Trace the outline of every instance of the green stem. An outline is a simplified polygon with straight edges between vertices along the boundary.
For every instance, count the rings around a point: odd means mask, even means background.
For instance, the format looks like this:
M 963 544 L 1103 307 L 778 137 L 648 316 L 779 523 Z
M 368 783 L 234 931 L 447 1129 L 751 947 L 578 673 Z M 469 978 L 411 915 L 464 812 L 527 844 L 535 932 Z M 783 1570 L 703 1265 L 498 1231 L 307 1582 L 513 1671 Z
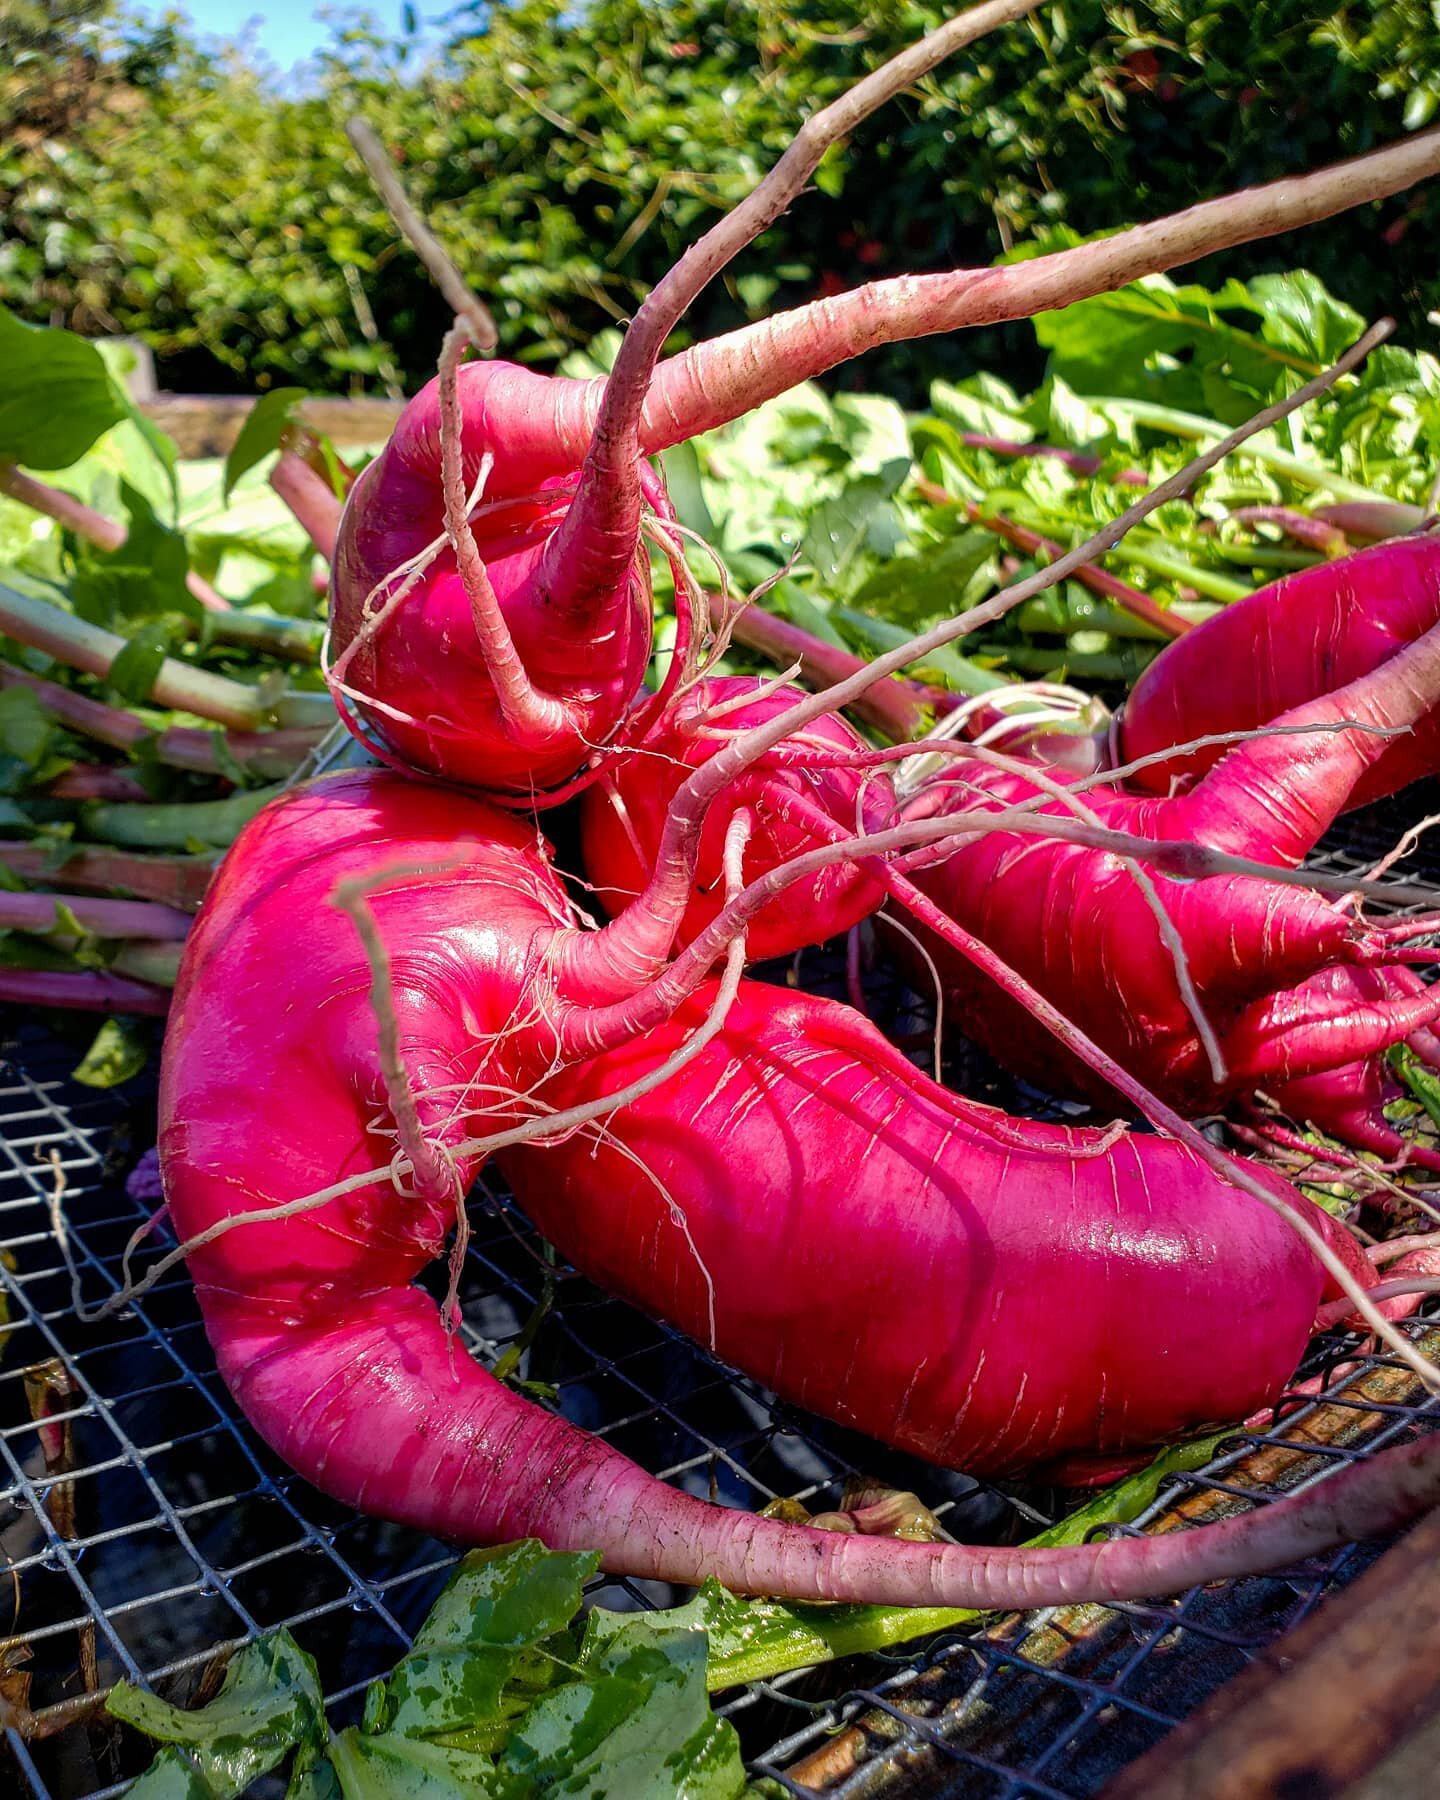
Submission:
M 1136 652 L 1141 648 L 1138 644 L 1113 651 L 1066 651 L 1061 648 L 1023 645 L 1005 646 L 1004 653 L 1007 662 L 1026 677 L 1065 680 L 1076 678 L 1132 684 L 1152 659 Z
M 697 1623 L 710 1633 L 707 1686 L 713 1692 L 852 1655 L 871 1653 L 934 1632 L 954 1629 L 988 1615 L 970 1609 L 912 1608 L 843 1605 L 811 1606 L 764 1600 L 743 1601 L 712 1587 L 705 1590 Z M 1132 1521 L 1152 1503 L 1162 1481 L 1173 1473 L 1202 1467 L 1210 1460 L 1224 1433 L 1168 1450 L 1143 1469 L 1102 1492 L 1064 1520 L 1028 1541 L 1037 1547 L 1078 1544 L 1097 1526 Z
M 1006 679 L 982 668 L 947 646 L 926 657 L 923 666 L 942 674 L 950 690 L 969 695 L 983 694 L 1008 685 Z M 873 650 L 888 651 L 910 641 L 910 634 L 905 629 L 842 605 L 835 605 L 830 609 L 832 618 L 841 622 L 858 638 Z
M 187 850 L 197 844 L 218 848 L 228 847 L 246 824 L 283 790 L 279 785 L 267 788 L 235 793 L 222 800 L 184 803 L 98 803 L 84 807 L 81 816 L 84 835 L 99 841 L 131 847 L 164 850 Z
M 273 707 L 274 718 L 281 728 L 329 728 L 337 722 L 335 703 L 328 692 L 312 692 L 291 690 L 280 695 Z
M 144 719 L 124 709 L 112 707 L 0 661 L 0 689 L 21 685 L 34 693 L 43 706 L 60 721 L 87 736 L 133 755 L 144 747 L 159 763 L 201 773 L 230 773 L 230 760 L 263 778 L 278 779 L 291 773 L 318 744 L 322 734 L 316 730 L 224 733 L 221 743 L 212 729 L 176 725 L 157 732 Z
M 1303 487 L 1330 492 L 1336 499 L 1393 505 L 1390 496 L 1351 481 L 1326 468 L 1305 461 L 1252 438 L 1246 454 Z M 1142 426 L 1193 441 L 1222 440 L 1226 429 L 1212 419 L 1143 401 L 1099 396 L 1094 402 L 1112 411 L 1121 412 Z
M 112 972 L 128 978 L 147 982 L 158 987 L 173 987 L 177 978 L 183 944 L 176 942 L 160 942 L 146 939 L 123 943 L 109 965 Z
M 1103 632 L 1112 637 L 1157 644 L 1167 641 L 1148 623 L 1121 609 L 1087 596 L 1078 599 L 1067 590 L 1053 590 L 1023 606 L 1018 613 L 1019 629 L 1028 636 L 1068 637 L 1076 631 L 1089 630 Z M 1220 610 L 1207 602 L 1179 602 L 1167 609 L 1194 626 L 1200 624 Z
M 51 603 L 20 593 L 0 581 L 0 631 L 22 644 L 43 651 L 70 666 L 99 677 L 106 677 L 126 642 L 121 636 L 85 622 Z M 254 688 L 167 657 L 162 663 L 148 698 L 153 705 L 178 709 L 234 728 L 253 729 L 265 721 L 266 711 Z
M 522 1329 L 496 1361 L 490 1372 L 497 1381 L 508 1382 L 515 1373 L 524 1354 L 533 1343 L 541 1327 L 553 1309 L 555 1297 L 555 1284 L 553 1275 L 547 1272 L 544 1278 L 541 1293 Z
M 237 608 L 223 614 L 215 614 L 206 621 L 206 634 L 210 642 L 255 650 L 298 662 L 315 663 L 318 659 L 325 631 L 325 625 L 317 620 L 290 618 Z
M 1158 544 L 1136 541 L 1133 536 L 1112 554 L 1134 566 L 1142 568 L 1225 604 L 1230 604 L 1248 596 L 1253 588 L 1230 577 L 1197 565 Z
M 1214 553 L 1231 562 L 1245 566 L 1293 571 L 1311 567 L 1328 560 L 1323 554 L 1301 549 L 1289 549 L 1279 545 L 1271 545 L 1216 542 L 1212 547 Z

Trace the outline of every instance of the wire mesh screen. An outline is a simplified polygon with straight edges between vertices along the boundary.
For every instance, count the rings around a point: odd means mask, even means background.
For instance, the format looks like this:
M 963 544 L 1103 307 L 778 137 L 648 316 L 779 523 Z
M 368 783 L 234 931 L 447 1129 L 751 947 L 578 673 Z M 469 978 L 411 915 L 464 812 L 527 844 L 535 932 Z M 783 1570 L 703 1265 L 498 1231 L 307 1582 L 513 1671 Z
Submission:
M 291 1474 L 250 1431 L 219 1382 L 183 1266 L 118 1319 L 80 1324 L 50 1218 L 59 1196 L 87 1299 L 116 1292 L 124 1246 L 156 1202 L 128 1194 L 125 1177 L 154 1136 L 153 1096 L 143 1081 L 106 1094 L 74 1084 L 71 1055 L 35 1027 L 13 1020 L 0 1075 L 0 1536 L 10 1592 L 0 1594 L 0 1719 L 19 1790 L 53 1798 L 116 1795 L 149 1758 L 149 1748 L 107 1720 L 102 1696 L 122 1678 L 188 1702 L 213 1693 L 224 1651 L 284 1624 L 317 1659 L 336 1724 L 358 1719 L 363 1689 L 402 1655 L 458 1554 L 452 1547 L 339 1507 Z M 1083 1800 L 1375 1553 L 1353 1548 L 1283 1576 L 1232 1582 L 1155 1606 L 1073 1607 L 985 1622 L 916 1648 L 801 1672 L 721 1696 L 754 1770 L 793 1795 L 953 1794 Z M 1033 1536 L 1074 1501 L 1052 1490 L 983 1484 L 917 1463 L 784 1406 L 688 1343 L 557 1267 L 514 1209 L 495 1196 L 477 1212 L 462 1292 L 469 1349 L 489 1366 L 520 1345 L 515 1371 L 566 1415 L 671 1482 L 701 1496 L 748 1508 L 788 1495 L 824 1511 L 857 1474 L 916 1491 L 956 1538 L 1008 1544 Z M 1190 1520 L 1257 1503 L 1440 1418 L 1409 1372 L 1332 1334 L 1300 1375 L 1330 1374 L 1323 1398 L 1283 1404 L 1270 1433 L 1237 1436 L 1205 1470 L 1171 1479 L 1151 1514 Z M 1323 860 L 1355 870 L 1390 848 L 1408 817 L 1377 809 Z M 609 1581 L 592 1590 L 606 1606 L 668 1605 L 684 1597 L 658 1585 Z

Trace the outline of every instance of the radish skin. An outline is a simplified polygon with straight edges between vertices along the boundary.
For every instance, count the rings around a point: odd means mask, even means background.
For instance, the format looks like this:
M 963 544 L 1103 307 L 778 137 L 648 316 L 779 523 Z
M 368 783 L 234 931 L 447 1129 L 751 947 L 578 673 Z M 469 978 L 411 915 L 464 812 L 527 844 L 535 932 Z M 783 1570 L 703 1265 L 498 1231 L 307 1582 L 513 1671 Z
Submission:
M 1321 1271 L 1282 1220 L 1212 1178 L 1192 1153 L 1168 1140 L 1014 1121 L 929 1081 L 847 1006 L 746 982 L 719 1038 L 672 1083 L 610 1117 L 603 1135 L 502 1152 L 499 1161 L 520 1203 L 544 1236 L 600 1286 L 669 1321 L 789 1400 L 931 1460 L 989 1475 L 1150 1449 L 1226 1418 L 1243 1418 L 1278 1393 L 1298 1362 L 1320 1301 Z M 704 1010 L 703 995 L 659 1031 L 557 1078 L 542 1093 L 557 1108 L 609 1091 L 673 1047 Z M 1356 1271 L 1364 1260 L 1316 1207 L 1313 1218 Z
M 1118 718 L 1122 760 L 1150 755 L 1208 733 L 1248 729 L 1317 700 L 1391 662 L 1406 646 L 1440 623 L 1440 534 L 1430 533 L 1383 543 L 1287 577 L 1228 607 L 1163 652 L 1144 672 Z M 1349 791 L 1347 807 L 1366 805 L 1440 769 L 1440 711 L 1433 709 L 1379 757 Z M 1132 776 L 1132 786 L 1160 793 L 1190 785 L 1219 759 L 1219 750 L 1172 758 Z
M 1408 1446 L 1310 1495 L 1194 1538 L 1026 1552 L 862 1540 L 728 1512 L 669 1490 L 607 1447 L 504 1388 L 451 1346 L 433 1299 L 409 1284 L 439 1252 L 479 1157 L 465 1150 L 467 1091 L 492 1124 L 527 1116 L 554 1068 L 555 1034 L 535 1011 L 570 911 L 533 830 L 481 803 L 374 774 L 340 776 L 288 795 L 250 825 L 223 867 L 187 945 L 162 1072 L 160 1158 L 173 1225 L 192 1245 L 189 1262 L 222 1375 L 260 1434 L 303 1475 L 343 1501 L 461 1541 L 493 1542 L 533 1533 L 556 1548 L 598 1547 L 611 1571 L 689 1582 L 711 1574 L 733 1590 L 831 1599 L 988 1606 L 1160 1591 L 1218 1574 L 1284 1563 L 1341 1537 L 1389 1529 L 1440 1497 L 1440 1454 Z M 339 880 L 360 881 L 390 950 L 396 1038 L 423 1129 L 441 1156 L 433 1179 L 400 1170 L 407 1194 L 372 1169 L 395 1141 L 394 1113 L 369 996 L 372 970 L 354 934 L 337 930 L 327 903 Z M 1267 1222 L 1247 1236 L 1275 1253 L 1254 1322 L 1278 1370 L 1302 1339 L 1324 1284 L 1304 1252 Z M 1209 1204 L 1263 1214 L 1161 1139 L 1122 1140 L 1130 1166 L 1184 1176 L 1184 1225 L 1167 1212 L 1155 1242 L 1161 1283 L 1176 1281 L 1173 1251 Z M 872 1067 L 896 1088 L 933 1152 L 955 1155 L 962 1139 L 939 1089 L 913 1107 L 918 1077 L 880 1048 Z M 1080 1134 L 1093 1159 L 1058 1156 L 1060 1182 L 1114 1154 Z M 858 1021 L 840 1008 L 843 1050 L 824 1053 L 848 1067 Z M 1212 1402 L 1213 1357 L 1187 1367 Z M 1226 1231 L 1215 1254 L 1248 1260 Z M 863 1124 L 848 1153 L 857 1165 L 870 1130 Z M 925 1172 L 901 1151 L 912 1191 Z M 296 1201 L 338 1185 L 322 1206 Z

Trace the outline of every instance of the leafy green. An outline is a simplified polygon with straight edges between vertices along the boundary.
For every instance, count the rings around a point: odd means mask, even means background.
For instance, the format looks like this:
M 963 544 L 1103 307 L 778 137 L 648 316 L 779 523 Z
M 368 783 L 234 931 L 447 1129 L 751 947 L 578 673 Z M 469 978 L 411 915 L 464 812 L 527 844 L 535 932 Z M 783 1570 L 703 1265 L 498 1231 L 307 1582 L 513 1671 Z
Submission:
M 294 421 L 299 404 L 306 396 L 306 390 L 298 387 L 280 387 L 262 395 L 248 413 L 224 465 L 223 498 L 227 503 L 237 482 L 263 459 L 280 448 L 282 438 Z
M 202 611 L 185 584 L 190 559 L 183 534 L 162 522 L 147 497 L 127 480 L 120 483 L 120 496 L 128 522 L 125 542 L 111 552 L 85 543 L 78 550 L 71 590 L 75 612 L 90 622 L 117 629 L 123 621 L 169 614 L 198 621 Z
M 500 1549 L 473 1552 L 463 1559 L 399 1665 L 368 1692 L 362 1724 L 332 1735 L 326 1731 L 314 1667 L 285 1630 L 239 1653 L 215 1702 L 189 1714 L 122 1684 L 108 1701 L 111 1712 L 176 1748 L 163 1752 L 132 1791 L 149 1800 L 228 1800 L 294 1750 L 289 1800 L 531 1800 L 546 1795 L 637 1800 L 735 1800 L 746 1781 L 734 1728 L 711 1713 L 706 1684 L 706 1638 L 692 1616 L 591 1614 L 582 1633 L 573 1622 L 597 1555 L 552 1553 L 530 1540 Z
M 81 1061 L 72 1072 L 72 1079 L 84 1085 L 99 1088 L 110 1088 L 121 1084 L 141 1072 L 149 1058 L 150 1042 L 135 1021 L 122 1017 L 113 1017 L 104 1021 Z
M 538 1701 L 514 1733 L 499 1760 L 500 1792 L 508 1797 L 550 1794 L 600 1799 L 620 1793 L 633 1800 L 726 1800 L 743 1792 L 745 1780 L 733 1725 L 712 1715 L 707 1697 L 705 1639 L 686 1627 L 666 1629 L 655 1617 L 625 1618 L 593 1612 L 579 1660 L 581 1679 L 559 1686 Z
M 799 552 L 814 570 L 824 588 L 831 588 L 846 574 L 864 545 L 894 547 L 893 514 L 888 505 L 910 471 L 909 459 L 889 461 L 879 472 L 860 476 L 832 500 L 821 505 L 812 515 Z
M 43 764 L 57 735 L 57 722 L 31 689 L 19 686 L 0 688 L 0 755 L 14 759 L 33 771 Z
M 580 1608 L 583 1584 L 595 1571 L 599 1558 L 590 1553 L 567 1555 L 551 1553 L 532 1540 L 502 1552 L 472 1552 L 421 1628 L 410 1651 L 383 1685 L 372 1691 L 366 1714 L 367 1727 L 405 1734 L 462 1731 L 499 1714 L 503 1692 L 539 1644 L 561 1631 Z
M 0 368 L 5 371 L 0 387 L 0 459 L 44 471 L 63 468 L 77 461 L 97 439 L 126 416 L 127 406 L 94 345 L 68 331 L 27 325 L 0 304 Z
M 165 661 L 176 642 L 176 633 L 164 619 L 148 621 L 132 633 L 112 663 L 105 681 L 115 694 L 125 699 L 144 701 L 148 699 Z
M 233 1800 L 260 1776 L 277 1767 L 294 1746 L 320 1732 L 323 1722 L 321 1689 L 314 1663 L 284 1629 L 239 1651 L 229 1664 L 220 1694 L 208 1706 L 190 1713 L 128 1684 L 117 1685 L 106 1702 L 109 1712 L 150 1736 L 176 1746 L 129 1790 L 139 1800 L 169 1800 L 172 1795 L 203 1800 Z
M 1386 1060 L 1409 1092 L 1418 1101 L 1433 1125 L 1440 1130 L 1440 1078 L 1405 1045 L 1396 1045 L 1386 1052 Z

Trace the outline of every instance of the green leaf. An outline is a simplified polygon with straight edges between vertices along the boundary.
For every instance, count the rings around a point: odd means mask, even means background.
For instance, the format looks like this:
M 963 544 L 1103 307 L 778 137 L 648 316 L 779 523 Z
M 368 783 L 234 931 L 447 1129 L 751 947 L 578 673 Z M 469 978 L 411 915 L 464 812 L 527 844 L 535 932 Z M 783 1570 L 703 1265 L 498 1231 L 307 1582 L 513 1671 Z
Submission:
M 0 459 L 47 471 L 68 467 L 79 459 L 97 439 L 126 416 L 127 406 L 95 346 L 74 334 L 60 329 L 28 326 L 0 304 L 0 368 L 5 372 L 0 385 Z
M 1385 1053 L 1388 1064 L 1399 1076 L 1402 1083 L 1419 1102 L 1433 1124 L 1440 1129 L 1440 1079 L 1405 1045 L 1397 1045 Z
M 114 628 L 119 620 L 148 619 L 164 613 L 197 622 L 205 615 L 186 584 L 190 555 L 183 534 L 161 522 L 148 498 L 128 481 L 121 481 L 120 493 L 127 519 L 127 539 L 115 551 L 106 551 L 85 543 L 78 548 L 71 590 L 74 610 L 88 622 Z
M 299 404 L 307 397 L 307 390 L 296 387 L 281 387 L 264 394 L 251 409 L 225 462 L 223 489 L 223 499 L 228 502 L 233 489 L 242 476 L 266 457 L 279 449 L 283 435 L 294 421 Z
M 0 754 L 13 758 L 33 770 L 37 769 L 49 752 L 58 728 L 55 720 L 32 690 L 17 686 L 0 690 Z
M 149 1767 L 127 1790 L 127 1800 L 214 1800 L 216 1791 L 186 1754 L 173 1749 L 167 1749 L 160 1752 Z
M 313 1661 L 284 1629 L 239 1651 L 229 1665 L 221 1691 L 210 1704 L 194 1712 L 179 1708 L 124 1682 L 114 1689 L 106 1702 L 109 1712 L 152 1737 L 185 1748 L 185 1756 L 200 1786 L 166 1788 L 165 1793 L 206 1796 L 206 1800 L 234 1800 L 255 1780 L 277 1766 L 290 1749 L 323 1729 L 322 1693 Z
M 871 574 L 850 596 L 850 606 L 918 630 L 932 621 L 952 616 L 962 609 L 961 597 L 970 581 L 982 570 L 994 567 L 998 552 L 993 534 L 973 527 L 913 555 L 895 557 Z
M 626 1616 L 620 1625 L 595 1612 L 580 1656 L 584 1679 L 553 1690 L 531 1709 L 499 1760 L 499 1771 L 517 1778 L 517 1792 L 601 1798 L 625 1794 L 627 1800 L 727 1800 L 744 1792 L 745 1778 L 734 1727 L 711 1714 L 706 1691 L 706 1642 L 702 1635 L 643 1616 Z
M 127 409 L 130 420 L 153 455 L 165 478 L 171 498 L 172 518 L 178 514 L 181 501 L 178 466 L 178 454 L 174 441 L 131 400 Z
M 833 402 L 833 413 L 839 438 L 851 465 L 859 470 L 878 473 L 898 459 L 908 464 L 912 455 L 909 429 L 904 412 L 894 400 L 884 395 L 846 392 L 837 395 Z
M 1317 369 L 1330 365 L 1363 333 L 1366 322 L 1362 315 L 1330 294 L 1318 278 L 1305 269 L 1290 273 L 1260 275 L 1246 285 L 1261 314 L 1261 334 L 1266 342 L 1291 352 Z
M 283 1800 L 343 1800 L 341 1787 L 335 1768 L 328 1755 L 320 1753 L 317 1739 L 302 1745 L 296 1756 Z
M 81 1062 L 72 1072 L 72 1079 L 84 1085 L 99 1088 L 110 1088 L 121 1084 L 142 1071 L 149 1059 L 149 1045 L 138 1022 L 122 1017 L 111 1017 L 102 1024 Z
M 681 524 L 698 533 L 709 542 L 713 542 L 720 536 L 706 500 L 700 458 L 693 441 L 685 441 L 662 452 L 659 459 L 674 510 Z
M 1023 415 L 1023 404 L 1014 391 L 994 377 L 982 375 L 957 384 L 936 380 L 930 386 L 931 411 L 957 430 L 1024 443 L 1034 438 L 1034 428 Z
M 138 628 L 128 639 L 123 649 L 117 654 L 106 678 L 107 685 L 118 695 L 129 700 L 142 702 L 148 699 L 174 641 L 173 629 L 163 620 L 151 620 Z
M 372 1735 L 351 1728 L 332 1740 L 329 1753 L 340 1794 L 347 1800 L 478 1800 L 503 1791 L 492 1783 L 493 1765 L 489 1757 L 391 1733 Z
M 1233 279 L 1215 292 L 1196 285 L 1179 286 L 1158 274 L 1121 289 L 1039 315 L 1033 322 L 1038 341 L 1051 352 L 1048 368 L 1078 394 L 1163 399 L 1168 407 L 1204 409 L 1227 425 L 1241 422 L 1290 378 L 1309 379 L 1331 359 L 1317 355 L 1295 330 L 1278 330 L 1273 338 L 1263 331 L 1263 304 L 1245 285 Z M 1261 331 L 1243 329 L 1231 320 L 1234 314 L 1261 315 Z
M 816 509 L 809 522 L 801 546 L 801 556 L 814 569 L 823 587 L 833 588 L 849 568 L 882 511 L 886 509 L 910 471 L 909 457 L 888 462 L 878 473 L 864 476 L 848 484 L 839 496 Z
M 517 1672 L 529 1674 L 528 1686 L 535 1683 L 535 1671 L 519 1671 L 521 1655 L 562 1630 L 580 1609 L 583 1585 L 599 1564 L 593 1553 L 560 1554 L 548 1552 L 537 1540 L 527 1540 L 504 1549 L 472 1552 L 462 1562 L 414 1640 L 412 1648 L 367 1707 L 366 1722 L 404 1735 L 454 1733 L 492 1725 L 500 1714 L 504 1690 Z

